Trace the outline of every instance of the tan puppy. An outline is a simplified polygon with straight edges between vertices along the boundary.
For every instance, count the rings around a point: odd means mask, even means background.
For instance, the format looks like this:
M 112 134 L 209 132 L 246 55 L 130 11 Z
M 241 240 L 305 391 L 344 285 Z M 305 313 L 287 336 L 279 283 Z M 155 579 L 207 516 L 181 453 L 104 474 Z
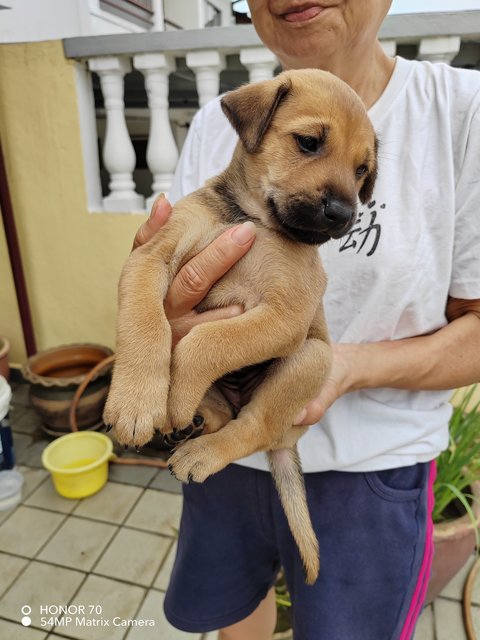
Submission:
M 112 384 L 104 415 L 105 423 L 115 426 L 118 442 L 141 447 L 152 438 L 156 429 L 167 434 L 205 418 L 203 435 L 180 445 L 171 458 L 171 469 L 179 480 L 201 482 L 233 461 L 260 450 L 268 450 L 271 468 L 292 532 L 299 547 L 309 584 L 315 580 L 319 571 L 318 544 L 310 522 L 295 444 L 307 428 L 291 427 L 298 413 L 319 391 L 329 371 L 331 355 L 322 304 L 326 281 L 317 246 L 348 231 L 354 223 L 358 196 L 364 204 L 371 198 L 376 175 L 376 138 L 361 101 L 347 85 L 329 73 L 314 70 L 286 71 L 270 81 L 244 86 L 223 96 L 222 108 L 240 137 L 230 167 L 203 187 L 177 203 L 165 228 L 151 241 L 133 252 L 126 263 L 119 286 L 118 342 Z M 203 310 L 235 304 L 243 305 L 246 311 L 239 317 L 197 325 L 171 350 L 171 331 L 162 305 L 167 289 L 181 267 L 227 228 L 245 220 L 253 220 L 258 230 L 253 248 L 211 290 L 199 307 Z M 264 379 L 237 415 L 213 384 L 224 375 L 262 362 Z

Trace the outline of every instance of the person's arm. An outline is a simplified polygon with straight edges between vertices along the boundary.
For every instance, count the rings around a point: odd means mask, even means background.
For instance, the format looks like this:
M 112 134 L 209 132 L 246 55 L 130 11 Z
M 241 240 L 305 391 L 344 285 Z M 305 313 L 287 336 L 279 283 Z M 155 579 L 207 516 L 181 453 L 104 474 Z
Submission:
M 173 346 L 190 331 L 193 326 L 209 321 L 234 317 L 244 312 L 239 304 L 198 314 L 194 308 L 205 296 L 213 285 L 218 280 L 250 249 L 255 237 L 255 225 L 250 221 L 227 230 L 196 256 L 184 265 L 175 278 L 167 294 L 165 305 L 166 314 L 172 328 L 172 340 Z M 164 196 L 159 196 L 155 202 L 150 216 L 137 231 L 133 245 L 133 250 L 151 240 L 157 232 L 161 233 L 161 229 L 167 221 L 171 212 L 171 206 Z
M 337 398 L 346 393 L 360 389 L 386 387 L 409 390 L 436 390 L 453 389 L 480 381 L 480 300 L 465 300 L 449 298 L 446 313 L 449 324 L 432 334 L 399 340 L 360 344 L 333 344 L 333 360 L 332 371 L 319 396 L 311 401 L 297 419 L 297 424 L 312 424 L 318 421 Z

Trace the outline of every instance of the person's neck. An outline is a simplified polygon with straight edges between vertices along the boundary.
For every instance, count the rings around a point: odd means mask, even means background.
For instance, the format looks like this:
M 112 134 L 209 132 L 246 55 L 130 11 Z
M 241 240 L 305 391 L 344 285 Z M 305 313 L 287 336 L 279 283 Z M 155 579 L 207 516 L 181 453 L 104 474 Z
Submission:
M 385 54 L 379 42 L 377 42 L 375 47 L 367 52 L 348 51 L 342 59 L 337 57 L 323 61 L 319 64 L 314 64 L 310 61 L 307 66 L 329 71 L 347 83 L 360 97 L 368 110 L 380 98 L 390 79 L 395 65 L 395 60 Z

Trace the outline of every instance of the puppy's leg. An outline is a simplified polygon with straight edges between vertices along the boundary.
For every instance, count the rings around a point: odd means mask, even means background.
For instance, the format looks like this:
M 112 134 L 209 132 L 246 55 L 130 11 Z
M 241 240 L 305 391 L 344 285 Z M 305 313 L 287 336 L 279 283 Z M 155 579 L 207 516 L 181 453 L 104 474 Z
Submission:
M 255 392 L 249 404 L 242 409 L 236 420 L 232 420 L 222 429 L 216 433 L 186 443 L 169 459 L 173 473 L 181 480 L 202 482 L 210 475 L 219 471 L 230 463 L 256 451 L 272 449 L 291 445 L 305 432 L 305 428 L 299 427 L 292 428 L 293 422 L 301 410 L 319 391 L 329 371 L 331 359 L 331 350 L 329 346 L 322 310 L 320 309 L 306 341 L 297 352 L 272 364 L 265 380 Z
M 146 444 L 153 436 L 156 428 L 163 426 L 166 418 L 166 407 L 168 394 L 171 345 L 171 330 L 163 309 L 163 300 L 167 290 L 169 278 L 165 264 L 157 259 L 152 261 L 151 256 L 140 248 L 130 256 L 123 271 L 119 288 L 119 311 L 117 323 L 117 346 L 112 381 L 104 413 L 104 423 L 115 426 L 115 435 L 120 444 L 139 446 Z
M 185 429 L 169 434 L 165 435 L 164 439 L 168 444 L 179 447 L 182 442 L 190 438 L 216 432 L 234 418 L 234 413 L 231 405 L 214 384 L 209 390 L 199 406 L 191 424 Z
M 172 355 L 171 385 L 168 403 L 169 417 L 167 431 L 172 427 L 181 429 L 190 423 L 203 397 L 213 382 L 229 372 L 238 370 L 255 362 L 260 362 L 273 358 L 283 358 L 298 348 L 306 335 L 301 326 L 286 313 L 282 314 L 265 302 L 236 318 L 211 322 L 199 325 L 193 328 L 188 335 L 179 342 Z

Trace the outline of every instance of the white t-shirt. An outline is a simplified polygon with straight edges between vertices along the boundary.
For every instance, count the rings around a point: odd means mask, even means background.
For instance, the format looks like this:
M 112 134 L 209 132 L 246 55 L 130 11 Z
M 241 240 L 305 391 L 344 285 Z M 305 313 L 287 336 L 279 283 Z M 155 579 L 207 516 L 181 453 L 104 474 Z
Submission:
M 332 340 L 336 342 L 357 343 L 399 339 L 433 332 L 446 324 L 445 311 L 447 296 L 468 299 L 480 298 L 480 73 L 427 62 L 408 61 L 398 56 L 392 77 L 383 94 L 370 110 L 369 115 L 379 138 L 379 174 L 371 204 L 360 208 L 358 221 L 347 237 L 329 242 L 319 249 L 328 278 L 325 311 Z M 380 388 L 349 393 L 338 399 L 318 424 L 309 429 L 298 444 L 305 472 L 330 470 L 369 471 L 404 466 L 433 459 L 448 445 L 448 423 L 451 413 L 448 391 L 414 391 Z M 221 172 L 230 161 L 237 137 L 221 111 L 219 100 L 214 100 L 196 114 L 181 155 L 169 197 L 172 202 L 201 186 L 209 178 Z M 258 469 L 267 469 L 264 453 L 257 453 L 238 462 Z

